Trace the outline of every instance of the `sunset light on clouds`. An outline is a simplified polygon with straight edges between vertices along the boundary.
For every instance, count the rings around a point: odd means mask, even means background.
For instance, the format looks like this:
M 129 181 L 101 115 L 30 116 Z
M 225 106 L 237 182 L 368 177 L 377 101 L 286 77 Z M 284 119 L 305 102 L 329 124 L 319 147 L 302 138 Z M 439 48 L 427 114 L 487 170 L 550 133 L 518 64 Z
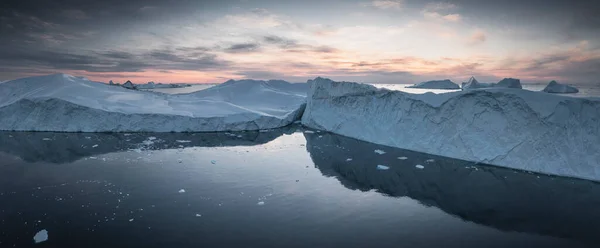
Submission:
M 473 75 L 485 82 L 507 77 L 521 78 L 525 83 L 544 82 L 555 79 L 567 82 L 596 84 L 600 82 L 600 24 L 598 6 L 592 1 L 481 1 L 467 0 L 445 1 L 377 0 L 343 1 L 285 1 L 263 0 L 215 1 L 108 1 L 89 3 L 69 0 L 37 2 L 7 0 L 1 3 L 0 18 L 0 80 L 57 72 L 86 76 L 93 80 L 122 82 L 128 79 L 140 83 L 149 81 L 199 83 L 219 83 L 233 78 L 280 79 L 299 82 L 319 76 L 330 77 L 334 79 L 375 83 L 413 83 L 430 79 L 449 78 L 461 83 Z

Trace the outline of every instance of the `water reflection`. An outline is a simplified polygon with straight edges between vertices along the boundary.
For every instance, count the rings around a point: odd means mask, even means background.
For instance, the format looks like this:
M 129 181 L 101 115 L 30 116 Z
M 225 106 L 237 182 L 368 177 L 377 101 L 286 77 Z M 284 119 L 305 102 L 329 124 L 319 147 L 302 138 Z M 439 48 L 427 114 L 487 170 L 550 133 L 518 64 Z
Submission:
M 475 166 L 470 162 L 444 158 L 400 149 L 388 148 L 336 135 L 321 133 L 306 133 L 307 149 L 316 166 L 324 176 L 337 178 L 347 189 L 366 191 L 375 190 L 393 197 L 409 197 L 418 201 L 427 206 L 433 206 L 465 220 L 507 231 L 516 231 L 597 242 L 600 238 L 596 233 L 600 228 L 600 197 L 600 187 L 593 182 L 533 174 L 490 166 Z M 384 170 L 378 169 L 378 164 L 390 169 Z
M 65 133 L 43 132 L 0 132 L 0 151 L 16 156 L 28 162 L 70 163 L 85 157 L 129 150 L 153 150 L 195 147 L 251 146 L 259 145 L 272 141 L 285 134 L 290 134 L 296 131 L 297 126 L 290 126 L 283 128 L 270 130 L 239 132 L 199 133 Z

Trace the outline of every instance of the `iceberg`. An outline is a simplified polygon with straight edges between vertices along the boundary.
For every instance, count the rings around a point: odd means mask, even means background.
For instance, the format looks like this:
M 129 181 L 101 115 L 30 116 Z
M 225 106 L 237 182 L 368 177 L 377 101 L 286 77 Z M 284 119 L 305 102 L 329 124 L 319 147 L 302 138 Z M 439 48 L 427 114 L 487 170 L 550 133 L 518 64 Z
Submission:
M 202 132 L 255 130 L 270 129 L 289 125 L 300 118 L 304 109 L 306 92 L 299 90 L 308 86 L 294 85 L 283 81 L 275 83 L 250 80 L 232 81 L 204 90 L 192 93 L 172 95 L 154 92 L 132 90 L 94 82 L 64 74 L 51 75 L 19 79 L 0 84 L 0 130 L 25 131 L 94 132 Z
M 506 88 L 511 88 L 522 89 L 522 85 L 521 84 L 520 79 L 510 78 L 505 78 L 493 85 L 493 87 Z
M 137 86 L 132 83 L 131 81 L 128 81 L 121 86 L 127 89 L 137 89 Z
M 569 93 L 578 93 L 579 91 L 578 89 L 572 86 L 561 84 L 553 80 L 543 89 L 544 92 L 551 93 L 564 93 L 562 94 Z
M 369 142 L 447 157 L 548 174 L 580 178 L 600 181 L 600 130 L 600 99 L 575 98 L 510 88 L 494 88 L 471 91 L 462 91 L 439 94 L 413 94 L 385 89 L 378 89 L 370 85 L 345 82 L 336 82 L 323 78 L 316 78 L 313 82 L 307 97 L 307 104 L 301 123 L 310 128 L 327 131 Z
M 460 86 L 457 84 L 448 79 L 444 79 L 446 80 L 437 80 L 424 82 L 410 86 L 405 87 L 407 88 L 411 88 L 430 89 L 449 89 L 447 90 L 454 89 L 460 89 Z
M 522 85 L 521 84 L 520 79 L 510 78 L 505 78 L 500 81 L 497 83 L 481 83 L 477 81 L 474 77 L 471 77 L 468 82 L 466 82 L 462 83 L 462 90 L 471 89 L 493 88 L 509 88 L 522 89 Z
M 477 81 L 474 77 L 471 77 L 467 82 L 463 82 L 462 85 L 462 90 L 472 89 L 489 88 L 493 87 L 495 85 L 492 83 L 481 83 Z

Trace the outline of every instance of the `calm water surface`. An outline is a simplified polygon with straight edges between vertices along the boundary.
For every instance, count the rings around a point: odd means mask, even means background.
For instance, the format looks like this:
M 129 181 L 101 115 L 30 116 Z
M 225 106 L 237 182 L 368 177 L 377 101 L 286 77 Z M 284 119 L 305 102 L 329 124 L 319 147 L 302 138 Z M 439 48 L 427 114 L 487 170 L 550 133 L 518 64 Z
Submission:
M 600 224 L 600 186 L 593 182 L 532 174 L 381 146 L 323 132 L 303 132 L 299 126 L 270 131 L 210 134 L 90 134 L 0 132 L 0 247 L 598 247 Z M 34 245 L 33 236 L 45 228 L 49 236 L 47 241 Z

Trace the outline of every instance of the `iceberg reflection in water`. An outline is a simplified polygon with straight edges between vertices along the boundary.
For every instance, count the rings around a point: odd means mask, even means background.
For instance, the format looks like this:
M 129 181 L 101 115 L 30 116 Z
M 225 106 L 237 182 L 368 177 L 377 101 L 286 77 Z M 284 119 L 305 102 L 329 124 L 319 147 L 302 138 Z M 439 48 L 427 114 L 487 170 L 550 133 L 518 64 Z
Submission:
M 381 150 L 381 146 L 337 135 L 323 133 L 320 138 L 314 135 L 306 134 L 307 148 L 317 168 L 326 176 L 336 178 L 348 189 L 364 191 L 374 190 L 393 197 L 410 197 L 427 206 L 433 206 L 465 220 L 507 231 L 525 232 L 565 238 L 572 238 L 600 242 L 600 237 L 597 232 L 600 228 L 600 197 L 600 184 L 589 181 L 547 176 L 493 166 L 476 165 L 472 162 L 451 159 L 393 148 L 386 148 L 386 153 L 381 155 L 371 152 L 377 148 Z M 385 164 L 390 169 L 383 172 L 377 169 L 378 164 Z M 418 164 L 424 165 L 423 169 L 415 168 Z M 408 157 L 404 161 L 398 158 Z
M 533 174 L 377 145 L 315 130 L 302 131 L 298 126 L 259 132 L 211 133 L 134 133 L 130 134 L 94 133 L 38 133 L 0 132 L 0 246 L 35 247 L 33 236 L 46 229 L 49 239 L 42 244 L 49 247 L 286 247 L 392 247 L 546 247 L 594 247 L 599 241 L 595 232 L 600 224 L 600 215 L 596 209 L 600 204 L 600 186 L 593 182 Z

